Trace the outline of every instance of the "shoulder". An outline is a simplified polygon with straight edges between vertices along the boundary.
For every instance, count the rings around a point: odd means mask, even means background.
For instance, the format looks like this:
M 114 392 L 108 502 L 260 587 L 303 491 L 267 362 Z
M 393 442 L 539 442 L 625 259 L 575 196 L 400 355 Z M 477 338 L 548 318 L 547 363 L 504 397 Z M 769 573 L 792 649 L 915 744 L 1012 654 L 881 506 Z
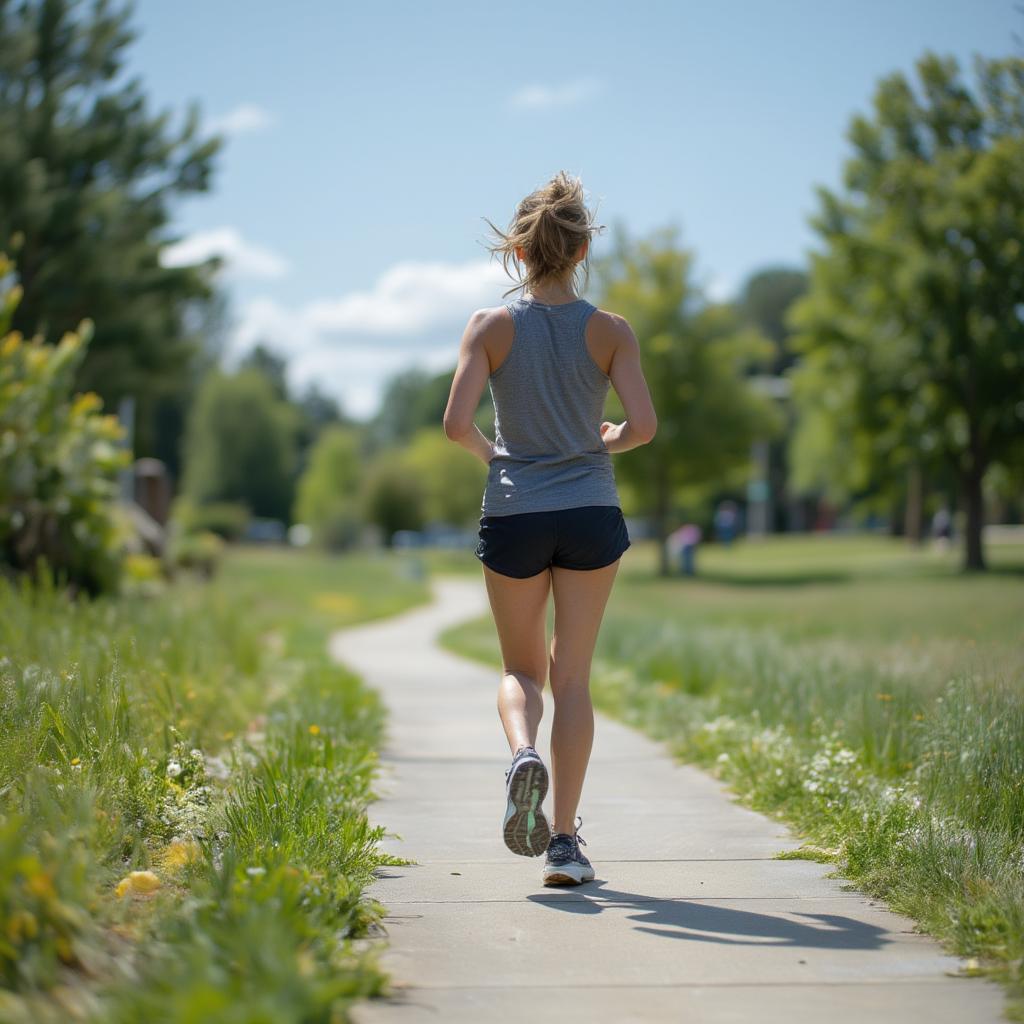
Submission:
M 603 344 L 611 351 L 617 350 L 621 346 L 637 345 L 634 333 L 628 321 L 621 315 L 595 307 L 588 321 L 588 336 L 598 343 Z
M 476 309 L 470 316 L 465 331 L 465 337 L 470 343 L 485 346 L 494 341 L 499 341 L 506 336 L 510 336 L 513 328 L 513 321 L 511 313 L 505 305 Z
M 466 330 L 477 337 L 500 329 L 503 325 L 512 323 L 512 317 L 508 308 L 504 305 L 492 307 L 485 307 L 476 310 L 470 315 Z

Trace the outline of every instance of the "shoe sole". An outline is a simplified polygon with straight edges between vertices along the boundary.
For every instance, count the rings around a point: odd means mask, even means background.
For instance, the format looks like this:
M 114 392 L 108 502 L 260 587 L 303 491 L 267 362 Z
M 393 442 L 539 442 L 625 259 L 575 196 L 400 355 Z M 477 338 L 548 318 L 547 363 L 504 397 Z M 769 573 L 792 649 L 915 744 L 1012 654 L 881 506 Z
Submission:
M 548 775 L 545 766 L 539 761 L 530 760 L 521 762 L 510 778 L 508 785 L 508 801 L 503 830 L 504 842 L 510 851 L 520 856 L 535 857 L 545 854 L 550 841 L 550 827 L 541 806 L 548 789 Z
M 543 877 L 543 884 L 547 886 L 564 885 L 578 885 L 594 879 L 594 873 L 580 865 L 571 864 L 545 869 Z

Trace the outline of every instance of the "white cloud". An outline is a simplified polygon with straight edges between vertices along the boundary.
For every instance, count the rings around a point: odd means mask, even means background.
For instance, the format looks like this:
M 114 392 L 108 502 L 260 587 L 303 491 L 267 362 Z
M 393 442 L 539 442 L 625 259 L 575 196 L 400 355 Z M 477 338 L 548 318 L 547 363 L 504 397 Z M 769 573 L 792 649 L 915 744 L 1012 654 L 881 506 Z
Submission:
M 532 84 L 521 89 L 510 98 L 510 105 L 513 109 L 524 110 L 539 110 L 570 107 L 582 102 L 598 94 L 602 88 L 601 82 L 593 78 L 576 79 L 559 86 Z
M 275 123 L 275 118 L 269 111 L 255 104 L 247 103 L 242 104 L 225 114 L 210 120 L 206 125 L 206 132 L 234 136 L 266 130 Z
M 478 260 L 463 263 L 405 262 L 387 269 L 370 289 L 290 307 L 265 296 L 246 302 L 232 331 L 228 351 L 229 358 L 237 359 L 259 342 L 267 343 L 289 360 L 289 381 L 300 389 L 312 381 L 339 398 L 348 413 L 365 418 L 375 411 L 387 379 L 403 368 L 418 365 L 433 373 L 455 364 L 463 330 L 473 310 L 500 303 L 511 282 L 495 261 Z
M 375 334 L 407 334 L 426 329 L 469 311 L 468 307 L 490 300 L 506 278 L 501 267 L 494 263 L 476 261 L 462 264 L 422 263 L 409 262 L 397 264 L 385 272 L 370 291 L 350 293 L 337 299 L 312 303 L 304 313 L 311 327 L 317 331 L 356 332 Z
M 225 270 L 232 276 L 267 279 L 277 279 L 285 276 L 289 269 L 287 263 L 270 249 L 245 240 L 237 229 L 226 226 L 195 233 L 177 242 L 167 246 L 162 250 L 162 262 L 167 266 L 178 266 L 200 262 L 214 255 L 222 256 L 225 260 Z

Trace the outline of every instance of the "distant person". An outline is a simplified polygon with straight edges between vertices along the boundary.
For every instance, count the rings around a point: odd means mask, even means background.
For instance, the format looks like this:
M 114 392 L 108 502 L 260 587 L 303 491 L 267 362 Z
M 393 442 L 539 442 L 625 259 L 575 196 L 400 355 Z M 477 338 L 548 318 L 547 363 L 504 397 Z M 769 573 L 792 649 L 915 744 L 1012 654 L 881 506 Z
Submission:
M 931 525 L 932 534 L 938 547 L 943 550 L 949 547 L 952 537 L 952 517 L 947 507 L 942 506 L 934 514 Z
M 728 500 L 720 502 L 715 512 L 714 525 L 716 539 L 726 547 L 729 547 L 736 536 L 738 527 L 738 509 L 735 502 Z
M 597 232 L 579 180 L 561 172 L 518 204 L 507 233 L 499 230 L 491 251 L 516 264 L 520 295 L 507 304 L 474 312 L 466 328 L 444 418 L 445 434 L 488 464 L 477 548 L 501 647 L 503 672 L 496 700 L 513 759 L 506 776 L 503 840 L 514 854 L 545 857 L 542 875 L 546 885 L 577 884 L 594 878 L 593 867 L 581 851 L 577 810 L 593 742 L 594 720 L 588 684 L 593 651 L 620 557 L 630 545 L 610 457 L 651 441 L 657 420 L 642 369 L 638 342 L 626 320 L 577 296 L 575 277 L 581 263 L 586 271 L 591 235 Z M 549 663 L 554 710 L 551 738 L 553 821 L 550 826 L 541 806 L 548 788 L 548 770 L 535 748 Z M 485 383 L 494 401 L 496 440 L 492 443 L 473 423 Z M 621 401 L 627 420 L 616 424 L 600 419 L 610 384 Z M 555 600 L 554 638 L 548 651 L 545 633 L 549 593 Z
M 678 560 L 681 573 L 692 577 L 696 572 L 696 549 L 702 537 L 702 531 L 696 524 L 688 523 L 683 525 L 669 535 L 668 542 L 670 550 Z

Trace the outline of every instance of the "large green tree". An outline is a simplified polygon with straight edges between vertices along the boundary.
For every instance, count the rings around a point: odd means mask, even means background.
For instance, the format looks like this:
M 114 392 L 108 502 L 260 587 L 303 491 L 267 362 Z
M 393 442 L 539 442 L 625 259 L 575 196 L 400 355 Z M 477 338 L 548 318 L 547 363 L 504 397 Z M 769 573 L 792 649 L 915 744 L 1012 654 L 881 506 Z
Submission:
M 310 526 L 315 544 L 330 549 L 339 549 L 351 546 L 358 540 L 362 524 L 361 483 L 365 472 L 362 429 L 331 423 L 321 431 L 311 449 L 308 464 L 299 481 L 295 505 L 295 519 Z
M 289 520 L 294 495 L 297 420 L 296 409 L 279 398 L 270 379 L 262 371 L 247 369 L 230 376 L 217 370 L 207 375 L 195 399 L 188 422 L 185 447 L 185 472 L 182 488 L 185 495 L 198 504 L 213 502 L 240 502 L 246 504 L 253 515 Z
M 469 456 L 465 450 L 447 440 L 442 431 L 435 426 L 421 428 L 402 452 L 410 474 L 420 482 L 423 495 L 423 511 L 426 521 L 446 523 L 457 526 L 476 526 L 481 513 L 481 503 L 488 470 L 478 459 Z
M 168 112 L 150 113 L 138 77 L 120 81 L 125 49 L 136 36 L 128 22 L 132 9 L 130 2 L 115 10 L 107 0 L 96 0 L 86 11 L 78 0 L 0 0 L 0 244 L 16 256 L 23 295 L 13 326 L 28 336 L 38 332 L 56 338 L 88 316 L 95 322 L 95 334 L 75 380 L 79 389 L 96 391 L 112 411 L 123 395 L 136 397 L 137 452 L 167 454 L 168 442 L 157 439 L 160 400 L 182 398 L 182 384 L 201 342 L 188 314 L 214 294 L 209 273 L 217 263 L 168 267 L 160 259 L 173 198 L 207 190 L 220 137 L 197 140 L 199 112 L 193 103 L 180 130 L 170 129 Z
M 975 59 L 977 89 L 968 89 L 955 60 L 928 53 L 917 62 L 917 88 L 901 72 L 885 77 L 876 89 L 871 116 L 855 116 L 848 133 L 854 152 L 845 165 L 843 194 L 819 188 L 821 210 L 812 222 L 825 248 L 812 256 L 810 294 L 794 308 L 795 343 L 806 356 L 796 379 L 806 423 L 832 435 L 846 453 L 802 439 L 804 454 L 816 448 L 827 476 L 887 477 L 904 469 L 933 469 L 942 459 L 956 476 L 966 517 L 964 566 L 983 569 L 983 480 L 992 465 L 1019 466 L 1024 450 L 1024 59 Z
M 693 280 L 693 255 L 679 244 L 677 227 L 671 226 L 634 241 L 620 224 L 616 226 L 611 254 L 593 265 L 600 289 L 600 305 L 628 319 L 640 344 L 642 364 L 658 417 L 658 431 L 652 442 L 615 459 L 616 477 L 626 483 L 639 505 L 652 513 L 661 551 L 660 572 L 667 575 L 670 571 L 665 542 L 677 493 L 682 489 L 721 484 L 749 462 L 752 442 L 777 430 L 777 420 L 768 402 L 751 387 L 745 373 L 753 364 L 770 356 L 771 346 L 758 332 L 744 326 L 734 306 L 707 302 Z

